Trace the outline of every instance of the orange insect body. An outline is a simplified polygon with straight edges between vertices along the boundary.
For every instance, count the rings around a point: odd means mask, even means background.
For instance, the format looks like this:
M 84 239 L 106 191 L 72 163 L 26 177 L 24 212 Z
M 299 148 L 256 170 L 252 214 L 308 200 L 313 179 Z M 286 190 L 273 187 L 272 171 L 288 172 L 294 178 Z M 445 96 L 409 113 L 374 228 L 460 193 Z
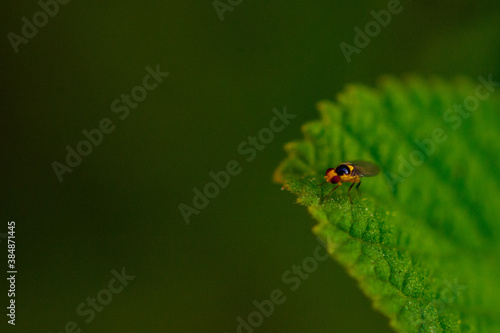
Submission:
M 358 184 L 356 188 L 359 188 L 361 181 L 361 177 L 369 177 L 377 175 L 380 171 L 378 167 L 374 164 L 370 162 L 362 161 L 355 161 L 351 162 L 347 162 L 339 164 L 336 168 L 330 168 L 326 170 L 325 178 L 325 182 L 321 185 L 328 183 L 337 184 L 337 186 L 327 195 L 325 199 L 337 188 L 343 183 L 348 182 L 353 184 L 348 189 L 349 198 L 351 199 L 350 195 L 350 191 L 356 182 Z
M 333 183 L 340 185 L 342 185 L 342 182 L 360 183 L 360 176 L 353 173 L 354 168 L 351 164 L 344 163 L 334 168 L 329 168 L 326 172 L 325 178 L 326 182 Z

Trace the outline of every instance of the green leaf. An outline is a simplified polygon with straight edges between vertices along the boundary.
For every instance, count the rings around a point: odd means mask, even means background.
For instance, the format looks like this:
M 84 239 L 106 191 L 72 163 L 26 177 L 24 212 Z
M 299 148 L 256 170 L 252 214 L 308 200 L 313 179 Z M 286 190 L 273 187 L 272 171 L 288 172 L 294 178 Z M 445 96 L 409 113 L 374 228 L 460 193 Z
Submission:
M 338 97 L 336 103 L 325 101 L 318 104 L 322 119 L 303 125 L 304 140 L 285 145 L 288 157 L 275 172 L 275 180 L 298 197 L 297 202 L 305 206 L 318 223 L 313 230 L 327 245 L 332 257 L 342 264 L 359 283 L 361 289 L 372 301 L 375 308 L 390 318 L 391 325 L 399 332 L 500 332 L 500 157 L 500 144 L 498 127 L 500 123 L 500 100 L 495 85 L 483 85 L 479 78 L 474 81 L 462 78 L 447 82 L 437 78 L 426 79 L 411 77 L 401 80 L 384 76 L 375 89 L 359 85 L 350 85 Z M 332 184 L 318 185 L 323 182 L 326 169 L 352 160 L 368 160 L 380 166 L 381 172 L 377 177 L 362 178 L 361 194 L 352 189 L 352 206 L 347 195 L 348 183 L 335 190 L 328 199 L 322 200 L 332 188 Z M 484 75 L 486 82 L 492 76 Z

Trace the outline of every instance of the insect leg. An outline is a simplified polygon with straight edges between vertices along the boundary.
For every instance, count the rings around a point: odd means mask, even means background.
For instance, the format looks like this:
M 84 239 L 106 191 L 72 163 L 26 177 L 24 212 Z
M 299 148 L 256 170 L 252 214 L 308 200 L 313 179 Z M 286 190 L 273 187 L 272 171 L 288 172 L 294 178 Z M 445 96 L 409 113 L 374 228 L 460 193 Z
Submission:
M 355 183 L 353 182 L 351 186 L 349 188 L 348 193 L 351 204 L 352 206 L 352 199 L 350 193 L 351 190 Z
M 361 197 L 361 190 L 360 192 L 359 188 L 361 184 L 361 183 L 360 181 L 356 187 L 357 191 Z
M 340 186 L 340 184 L 338 185 L 331 190 L 330 193 L 322 200 L 326 200 L 334 190 Z

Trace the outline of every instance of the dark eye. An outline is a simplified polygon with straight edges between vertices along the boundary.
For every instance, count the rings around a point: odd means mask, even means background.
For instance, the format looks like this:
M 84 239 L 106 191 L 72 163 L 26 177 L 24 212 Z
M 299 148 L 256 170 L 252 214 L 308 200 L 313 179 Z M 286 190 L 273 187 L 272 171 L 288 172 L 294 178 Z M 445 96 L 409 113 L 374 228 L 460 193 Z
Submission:
M 326 171 L 325 175 L 328 175 L 329 172 L 335 169 L 331 168 L 328 168 Z
M 339 176 L 348 174 L 350 173 L 350 169 L 345 165 L 341 165 L 337 167 L 335 171 L 336 171 L 336 172 Z

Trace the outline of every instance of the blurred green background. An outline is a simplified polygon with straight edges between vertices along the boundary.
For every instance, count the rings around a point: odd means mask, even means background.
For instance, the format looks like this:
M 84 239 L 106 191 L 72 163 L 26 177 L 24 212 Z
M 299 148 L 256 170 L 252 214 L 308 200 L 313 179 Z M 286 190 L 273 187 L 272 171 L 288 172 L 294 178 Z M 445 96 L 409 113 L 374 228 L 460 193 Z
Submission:
M 283 144 L 302 137 L 300 126 L 318 115 L 314 104 L 321 99 L 333 99 L 346 83 L 357 82 L 373 85 L 379 75 L 413 73 L 446 77 L 486 75 L 499 70 L 499 1 L 401 1 L 402 11 L 348 63 L 338 46 L 342 41 L 353 45 L 354 29 L 374 20 L 369 11 L 386 9 L 388 1 L 322 2 L 243 1 L 220 20 L 211 1 L 69 2 L 15 54 L 7 35 L 10 31 L 20 35 L 23 15 L 30 19 L 40 8 L 36 1 L 3 4 L 1 23 L 2 38 L 2 181 L 0 233 L 7 232 L 7 221 L 16 220 L 17 266 L 17 321 L 14 329 L 3 320 L 1 326 L 21 332 L 63 332 L 67 322 L 75 321 L 84 332 L 236 332 L 238 315 L 245 318 L 255 309 L 252 301 L 268 299 L 273 289 L 282 289 L 287 299 L 254 332 L 391 332 L 386 318 L 376 313 L 345 270 L 331 260 L 324 261 L 294 292 L 282 279 L 282 274 L 311 255 L 318 244 L 311 230 L 314 222 L 305 209 L 295 204 L 295 197 L 271 182 L 273 171 L 284 157 Z M 96 128 L 102 118 L 110 118 L 116 128 L 60 183 L 51 166 L 52 161 L 64 162 L 66 144 L 75 147 L 84 137 L 80 131 Z M 229 160 L 237 160 L 243 169 L 187 226 L 177 206 L 181 203 L 192 205 L 193 187 L 201 188 L 210 181 L 209 172 L 223 170 Z M 75 311 L 78 305 L 108 286 L 112 269 L 122 270 L 137 277 L 88 324 Z M 269 125 L 273 108 L 284 108 L 297 117 L 248 163 L 237 151 L 238 145 Z M 111 102 L 142 83 L 146 66 L 156 67 L 171 74 L 122 120 L 110 108 Z M 1 291 L 4 310 L 9 300 Z M 3 254 L 6 242 L 0 237 Z

